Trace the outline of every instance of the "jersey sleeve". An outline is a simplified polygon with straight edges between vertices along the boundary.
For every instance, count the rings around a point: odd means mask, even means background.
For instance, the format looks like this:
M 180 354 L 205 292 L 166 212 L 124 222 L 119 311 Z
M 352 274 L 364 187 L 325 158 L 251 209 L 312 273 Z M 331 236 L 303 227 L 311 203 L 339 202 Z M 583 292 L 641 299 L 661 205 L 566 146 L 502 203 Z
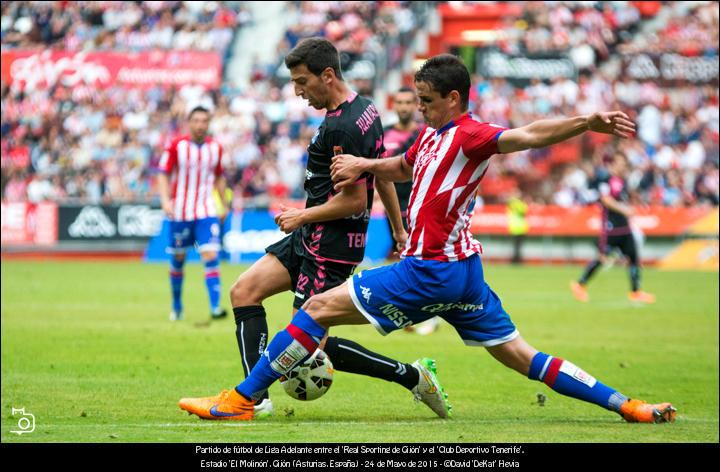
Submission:
M 417 133 L 417 134 L 414 142 L 404 154 L 403 156 L 408 165 L 413 166 L 415 162 L 421 141 L 421 137 L 425 135 L 426 127 L 422 127 L 424 128 Z
M 177 141 L 173 140 L 166 146 L 159 162 L 158 166 L 159 170 L 166 174 L 170 174 L 173 170 L 177 164 Z
M 462 146 L 464 154 L 470 159 L 483 161 L 488 159 L 494 154 L 499 153 L 498 146 L 498 140 L 501 134 L 508 129 L 499 125 L 488 123 L 481 123 L 464 131 L 466 134 Z

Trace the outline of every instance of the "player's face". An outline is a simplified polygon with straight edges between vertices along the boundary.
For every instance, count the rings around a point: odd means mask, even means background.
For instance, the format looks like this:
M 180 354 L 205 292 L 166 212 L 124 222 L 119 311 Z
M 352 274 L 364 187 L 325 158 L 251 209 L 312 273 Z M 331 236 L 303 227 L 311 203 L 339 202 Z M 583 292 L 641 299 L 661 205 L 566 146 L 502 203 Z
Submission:
M 393 108 L 397 114 L 400 122 L 406 124 L 412 120 L 418 108 L 417 104 L 418 100 L 414 93 L 410 92 L 400 92 L 395 95 L 394 99 Z
M 328 87 L 323 78 L 324 73 L 318 76 L 309 71 L 305 63 L 290 69 L 292 82 L 293 82 L 296 95 L 304 99 L 308 100 L 308 105 L 316 109 L 323 109 L 327 107 L 327 103 L 329 98 Z
M 200 111 L 195 111 L 192 115 L 189 120 L 189 126 L 192 137 L 195 141 L 199 141 L 204 139 L 208 131 L 210 118 L 209 113 L 204 112 Z
M 447 97 L 442 97 L 439 92 L 434 91 L 429 83 L 423 82 L 416 82 L 416 88 L 419 101 L 419 109 L 423 116 L 426 123 L 432 128 L 439 129 L 450 121 L 452 114 L 452 108 L 454 104 L 453 92 L 449 93 Z

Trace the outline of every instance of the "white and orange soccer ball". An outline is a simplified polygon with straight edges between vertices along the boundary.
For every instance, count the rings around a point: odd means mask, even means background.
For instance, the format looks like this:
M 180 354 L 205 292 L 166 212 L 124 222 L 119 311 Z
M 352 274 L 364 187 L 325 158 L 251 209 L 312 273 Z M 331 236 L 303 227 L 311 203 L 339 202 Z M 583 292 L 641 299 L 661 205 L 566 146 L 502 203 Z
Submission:
M 309 401 L 317 399 L 324 395 L 329 389 L 332 384 L 334 372 L 333 364 L 323 350 L 317 349 L 313 355 L 307 360 L 294 368 L 289 372 L 278 379 L 288 395 L 298 400 Z

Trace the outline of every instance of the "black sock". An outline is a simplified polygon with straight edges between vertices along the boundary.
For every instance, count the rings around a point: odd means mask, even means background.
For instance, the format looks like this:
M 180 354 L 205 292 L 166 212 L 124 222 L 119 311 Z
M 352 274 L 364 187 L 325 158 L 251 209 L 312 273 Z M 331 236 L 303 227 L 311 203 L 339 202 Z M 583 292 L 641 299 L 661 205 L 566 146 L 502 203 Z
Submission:
M 601 264 L 600 260 L 596 259 L 589 263 L 586 267 L 581 277 L 578 282 L 579 284 L 583 285 L 587 284 L 588 281 L 597 269 Z
M 370 376 L 397 383 L 410 390 L 419 383 L 419 372 L 410 364 L 402 363 L 373 352 L 350 340 L 334 337 L 328 337 L 324 350 L 337 370 L 352 373 Z
M 246 378 L 259 359 L 266 347 L 268 340 L 268 330 L 265 309 L 260 305 L 255 306 L 235 307 L 233 309 L 236 325 L 236 336 L 242 362 L 243 370 Z M 269 397 L 266 391 L 259 401 Z
M 639 290 L 640 284 L 640 271 L 638 265 L 631 265 L 629 269 L 630 274 L 632 291 L 635 292 Z

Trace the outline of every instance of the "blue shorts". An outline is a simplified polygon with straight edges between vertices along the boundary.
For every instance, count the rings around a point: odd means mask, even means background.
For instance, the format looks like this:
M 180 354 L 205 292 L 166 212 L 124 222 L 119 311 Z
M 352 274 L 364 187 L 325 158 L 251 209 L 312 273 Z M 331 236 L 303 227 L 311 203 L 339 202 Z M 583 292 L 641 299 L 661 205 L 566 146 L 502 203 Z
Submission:
M 170 221 L 170 239 L 167 252 L 173 254 L 183 254 L 196 243 L 199 252 L 210 251 L 220 252 L 221 248 L 220 239 L 220 223 L 218 217 L 209 217 L 204 219 L 189 221 Z
M 439 316 L 451 324 L 467 345 L 482 346 L 492 346 L 505 343 L 517 337 L 519 333 L 503 308 L 500 300 L 484 280 L 481 258 L 477 255 L 458 262 L 429 261 L 412 258 L 406 258 L 395 264 L 363 271 L 348 279 L 350 295 L 356 307 L 381 334 L 386 335 L 392 331 Z

